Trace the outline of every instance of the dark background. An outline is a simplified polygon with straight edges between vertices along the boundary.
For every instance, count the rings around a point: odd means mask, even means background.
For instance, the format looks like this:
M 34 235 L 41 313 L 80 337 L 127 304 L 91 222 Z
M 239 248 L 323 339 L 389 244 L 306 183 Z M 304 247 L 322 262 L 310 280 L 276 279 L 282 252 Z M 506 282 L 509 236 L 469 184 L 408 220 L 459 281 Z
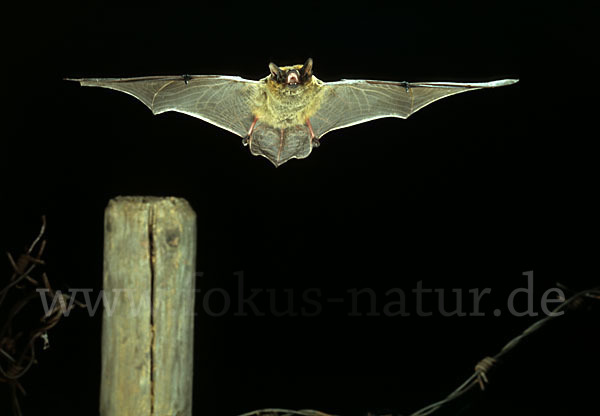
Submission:
M 475 364 L 524 330 L 536 318 L 507 316 L 507 293 L 527 283 L 522 273 L 533 269 L 536 312 L 543 291 L 559 282 L 578 290 L 597 284 L 596 247 L 585 238 L 592 234 L 590 194 L 598 191 L 585 183 L 590 166 L 581 156 L 587 153 L 578 143 L 583 116 L 568 113 L 587 92 L 570 86 L 577 59 L 587 59 L 587 45 L 574 40 L 587 28 L 578 21 L 586 12 L 567 5 L 557 10 L 506 3 L 454 3 L 444 6 L 377 3 L 322 5 L 292 2 L 225 4 L 219 9 L 185 1 L 149 7 L 62 4 L 41 9 L 31 4 L 5 14 L 5 100 L 11 104 L 3 125 L 2 251 L 18 252 L 36 234 L 41 214 L 48 216 L 47 270 L 55 288 L 101 288 L 103 211 L 109 199 L 118 195 L 171 195 L 186 198 L 198 214 L 198 288 L 220 287 L 236 294 L 236 272 L 243 271 L 245 287 L 277 290 L 319 288 L 326 296 L 341 297 L 351 288 L 372 288 L 384 302 L 386 290 L 399 287 L 409 294 L 419 280 L 428 288 L 491 288 L 493 295 L 481 305 L 486 317 L 367 317 L 348 317 L 349 304 L 325 304 L 319 317 L 235 317 L 231 311 L 218 319 L 202 312 L 202 297 L 197 297 L 194 415 L 232 416 L 263 407 L 312 408 L 346 416 L 365 416 L 367 412 L 407 414 L 445 396 L 470 375 Z M 124 94 L 100 89 L 84 89 L 61 78 L 190 74 L 229 74 L 256 80 L 266 76 L 270 60 L 282 65 L 301 63 L 312 56 L 315 75 L 326 82 L 344 78 L 421 81 L 483 81 L 504 78 L 521 78 L 516 86 L 459 95 L 438 102 L 406 120 L 384 119 L 329 133 L 309 158 L 274 168 L 265 158 L 252 157 L 236 135 L 175 112 L 154 117 L 141 103 Z M 515 350 L 495 372 L 485 393 L 470 395 L 440 414 L 557 414 L 583 412 L 598 384 L 581 377 L 599 371 L 591 358 L 599 348 L 597 312 L 575 314 L 547 327 Z M 97 414 L 100 379 L 100 315 L 90 318 L 85 311 L 76 311 L 50 332 L 51 349 L 38 353 L 38 362 L 21 382 L 29 394 L 21 400 L 25 414 Z M 9 414 L 7 402 L 1 401 L 0 414 Z M 268 299 L 262 296 L 256 304 L 268 309 Z M 493 317 L 493 309 L 503 308 L 504 316 Z

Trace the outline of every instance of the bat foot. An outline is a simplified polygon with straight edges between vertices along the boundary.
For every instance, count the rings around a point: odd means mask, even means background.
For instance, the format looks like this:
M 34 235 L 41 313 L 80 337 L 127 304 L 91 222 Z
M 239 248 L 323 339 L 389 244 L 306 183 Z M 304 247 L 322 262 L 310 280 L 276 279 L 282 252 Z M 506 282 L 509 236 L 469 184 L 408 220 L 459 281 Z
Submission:
M 250 142 L 254 129 L 258 120 L 258 117 L 255 116 L 246 136 L 242 139 L 242 142 L 243 146 L 247 146 Z
M 318 138 L 316 137 L 311 124 L 310 119 L 307 118 L 306 121 L 306 125 L 308 128 L 310 135 L 312 147 L 315 148 L 320 146 L 320 142 Z

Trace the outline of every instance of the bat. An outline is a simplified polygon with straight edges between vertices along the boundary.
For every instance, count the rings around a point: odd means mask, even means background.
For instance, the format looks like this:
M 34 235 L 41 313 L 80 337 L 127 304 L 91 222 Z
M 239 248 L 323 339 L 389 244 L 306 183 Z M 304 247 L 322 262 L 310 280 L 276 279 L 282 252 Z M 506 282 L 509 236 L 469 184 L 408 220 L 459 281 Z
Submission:
M 328 132 L 385 117 L 406 118 L 422 108 L 442 98 L 467 91 L 505 86 L 516 83 L 519 79 L 506 79 L 480 83 L 436 82 L 399 82 L 368 80 L 342 80 L 334 82 L 324 82 L 313 76 L 313 62 L 310 57 L 303 65 L 279 66 L 269 63 L 269 75 L 257 81 L 233 76 L 207 75 L 153 76 L 126 78 L 96 78 L 66 79 L 79 82 L 83 86 L 101 87 L 117 90 L 131 95 L 141 101 L 155 114 L 173 111 L 182 113 L 198 118 L 242 137 L 242 144 L 249 146 L 251 154 L 265 157 L 277 167 L 293 158 L 301 159 L 308 157 L 313 148 L 319 146 L 321 137 Z

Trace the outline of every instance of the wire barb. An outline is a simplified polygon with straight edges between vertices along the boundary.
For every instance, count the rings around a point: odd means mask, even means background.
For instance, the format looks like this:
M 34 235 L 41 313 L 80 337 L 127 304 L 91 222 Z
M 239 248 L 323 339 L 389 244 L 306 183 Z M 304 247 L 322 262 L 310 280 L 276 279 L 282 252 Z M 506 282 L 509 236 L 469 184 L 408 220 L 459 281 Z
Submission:
M 496 363 L 496 359 L 492 357 L 486 357 L 480 361 L 475 367 L 475 371 L 477 375 L 477 380 L 479 384 L 482 391 L 485 390 L 485 386 L 488 382 L 487 374 L 490 370 Z
M 490 370 L 498 365 L 499 359 L 517 346 L 522 340 L 544 326 L 552 320 L 560 316 L 564 316 L 560 312 L 573 306 L 584 298 L 596 299 L 600 299 L 600 287 L 596 287 L 578 292 L 558 305 L 550 314 L 534 323 L 527 328 L 520 334 L 511 340 L 493 357 L 489 356 L 483 358 L 476 364 L 473 374 L 466 379 L 459 387 L 443 399 L 428 405 L 410 414 L 410 416 L 424 416 L 429 415 L 472 390 L 475 386 L 479 386 L 481 390 L 485 390 L 485 385 L 489 383 L 488 377 Z M 313 410 L 305 410 L 297 411 L 282 409 L 263 409 L 245 413 L 238 416 L 289 416 L 293 415 L 308 416 L 332 416 L 325 413 Z

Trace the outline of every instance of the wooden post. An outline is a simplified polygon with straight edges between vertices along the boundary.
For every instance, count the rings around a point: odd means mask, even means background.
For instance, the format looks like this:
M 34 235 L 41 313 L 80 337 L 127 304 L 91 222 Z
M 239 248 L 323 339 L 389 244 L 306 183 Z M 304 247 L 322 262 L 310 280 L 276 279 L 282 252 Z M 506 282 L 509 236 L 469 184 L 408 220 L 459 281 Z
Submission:
M 150 197 L 117 197 L 109 202 L 105 212 L 105 220 L 103 288 L 104 304 L 102 335 L 102 357 L 100 411 L 101 416 L 135 415 L 140 416 L 192 416 L 193 340 L 196 240 L 196 215 L 185 199 Z

